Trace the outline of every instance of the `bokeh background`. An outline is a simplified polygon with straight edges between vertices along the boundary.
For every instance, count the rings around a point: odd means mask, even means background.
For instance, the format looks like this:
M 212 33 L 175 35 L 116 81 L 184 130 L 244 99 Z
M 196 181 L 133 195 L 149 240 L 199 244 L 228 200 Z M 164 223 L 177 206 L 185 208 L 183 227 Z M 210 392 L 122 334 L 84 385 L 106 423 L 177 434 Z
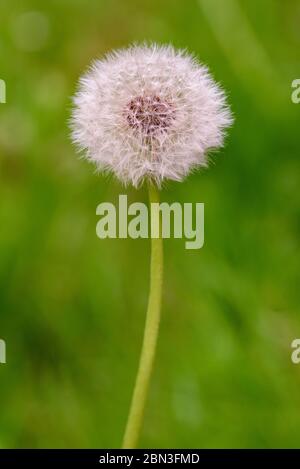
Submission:
M 183 239 L 165 241 L 165 282 L 162 324 L 157 357 L 140 447 L 250 448 L 300 447 L 300 367 L 291 362 L 291 341 L 300 336 L 299 252 L 300 212 L 299 120 L 300 106 L 291 102 L 292 80 L 300 77 L 300 1 L 262 0 L 50 0 L 12 0 L 0 3 L 0 77 L 7 82 L 7 103 L 0 106 L 0 337 L 7 342 L 7 364 L 0 366 L 0 446 L 4 448 L 29 447 L 95 448 L 120 447 L 140 352 L 148 290 L 149 243 L 145 240 L 99 240 L 96 236 L 96 206 L 103 201 L 117 202 L 119 193 L 127 193 L 130 201 L 147 201 L 146 191 L 125 190 L 116 180 L 95 175 L 93 166 L 78 158 L 70 142 L 67 122 L 78 78 L 92 60 L 113 48 L 144 40 L 173 44 L 195 52 L 227 90 L 236 121 L 223 150 L 215 156 L 211 169 L 190 176 L 184 183 L 168 183 L 161 194 L 164 201 L 205 202 L 205 246 L 199 251 L 186 251 Z

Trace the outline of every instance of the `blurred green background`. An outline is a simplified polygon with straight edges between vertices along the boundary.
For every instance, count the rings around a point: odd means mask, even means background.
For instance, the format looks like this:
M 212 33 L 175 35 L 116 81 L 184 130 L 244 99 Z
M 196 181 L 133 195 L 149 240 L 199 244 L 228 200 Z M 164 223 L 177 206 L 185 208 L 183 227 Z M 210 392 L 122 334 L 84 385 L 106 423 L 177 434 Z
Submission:
M 128 193 L 129 201 L 147 201 L 146 191 L 125 190 L 116 180 L 95 175 L 93 167 L 77 156 L 69 140 L 68 119 L 77 80 L 91 60 L 116 47 L 143 40 L 170 43 L 196 53 L 227 91 L 236 120 L 225 147 L 216 157 L 210 169 L 190 176 L 184 183 L 167 183 L 161 195 L 164 201 L 205 202 L 205 246 L 199 251 L 186 251 L 183 239 L 165 241 L 165 283 L 162 322 L 157 358 L 140 447 L 224 448 L 231 447 L 300 447 L 300 367 L 291 362 L 291 340 L 300 336 L 299 251 L 300 214 L 299 107 L 291 102 L 291 81 L 300 77 L 300 5 L 298 0 L 106 0 L 20 0 L 0 2 L 0 77 L 7 82 L 7 104 L 0 104 L 0 337 L 7 342 L 7 364 L 0 365 L 0 447 L 120 447 L 137 368 L 148 293 L 149 242 L 145 240 L 99 240 L 96 236 L 96 206 L 103 201 L 116 202 L 120 193 Z

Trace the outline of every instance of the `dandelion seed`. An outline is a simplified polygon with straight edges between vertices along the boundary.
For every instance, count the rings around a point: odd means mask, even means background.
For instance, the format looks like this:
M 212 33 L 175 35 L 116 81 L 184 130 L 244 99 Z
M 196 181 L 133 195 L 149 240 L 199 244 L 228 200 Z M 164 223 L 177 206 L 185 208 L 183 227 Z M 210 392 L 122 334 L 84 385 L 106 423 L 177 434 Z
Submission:
M 206 67 L 184 51 L 176 50 L 171 46 L 159 46 L 155 45 L 134 46 L 116 51 L 95 62 L 80 82 L 79 89 L 74 99 L 74 107 L 71 124 L 73 140 L 84 153 L 88 159 L 94 162 L 99 170 L 112 172 L 125 184 L 131 183 L 137 187 L 146 179 L 150 179 L 160 186 L 164 179 L 182 180 L 193 168 L 207 166 L 207 151 L 223 146 L 224 130 L 232 123 L 231 114 L 227 105 L 224 93 L 211 77 Z

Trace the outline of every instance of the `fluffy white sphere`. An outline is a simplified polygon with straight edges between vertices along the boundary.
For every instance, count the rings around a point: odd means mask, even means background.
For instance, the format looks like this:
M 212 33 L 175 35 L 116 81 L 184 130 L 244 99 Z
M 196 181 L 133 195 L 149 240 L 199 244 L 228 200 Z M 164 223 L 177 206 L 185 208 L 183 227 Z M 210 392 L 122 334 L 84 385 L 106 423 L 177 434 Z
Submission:
M 207 165 L 207 151 L 223 145 L 224 131 L 232 122 L 231 114 L 226 102 L 224 93 L 211 77 L 206 67 L 184 51 L 176 50 L 171 46 L 159 46 L 153 45 L 134 46 L 108 54 L 104 59 L 95 61 L 89 71 L 81 78 L 78 92 L 75 97 L 71 123 L 73 140 L 85 154 L 88 159 L 94 162 L 99 170 L 111 171 L 123 182 L 138 186 L 146 179 L 151 179 L 159 186 L 164 179 L 181 180 L 194 168 Z

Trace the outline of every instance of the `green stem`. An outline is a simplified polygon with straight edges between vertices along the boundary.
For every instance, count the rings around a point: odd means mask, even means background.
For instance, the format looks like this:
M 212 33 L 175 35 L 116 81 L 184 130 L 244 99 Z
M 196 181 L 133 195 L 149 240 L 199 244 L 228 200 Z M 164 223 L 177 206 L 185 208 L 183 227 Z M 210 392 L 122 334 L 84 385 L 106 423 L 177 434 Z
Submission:
M 150 289 L 143 341 L 138 371 L 130 409 L 125 432 L 122 448 L 132 449 L 136 447 L 142 424 L 146 400 L 150 382 L 155 355 L 160 319 L 161 302 L 162 292 L 163 264 L 163 245 L 160 226 L 156 227 L 160 237 L 151 237 L 151 255 L 150 278 Z M 152 230 L 156 222 L 160 225 L 160 220 L 159 216 L 154 217 L 151 207 L 151 203 L 159 203 L 159 194 L 157 188 L 153 185 L 149 183 L 149 200 Z

